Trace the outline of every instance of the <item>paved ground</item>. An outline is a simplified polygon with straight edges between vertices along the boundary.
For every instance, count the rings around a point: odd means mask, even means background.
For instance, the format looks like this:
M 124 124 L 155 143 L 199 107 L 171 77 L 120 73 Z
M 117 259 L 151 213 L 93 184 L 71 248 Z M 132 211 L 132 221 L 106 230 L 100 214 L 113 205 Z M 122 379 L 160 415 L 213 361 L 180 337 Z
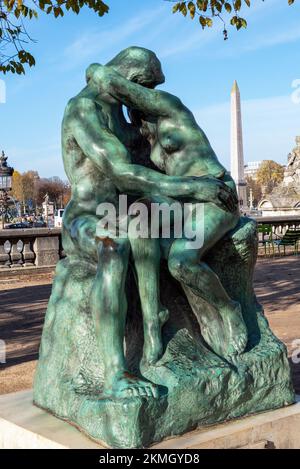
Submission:
M 51 290 L 51 276 L 45 275 L 27 282 L 20 280 L 0 281 L 0 338 L 6 342 L 7 348 L 7 364 L 0 364 L 0 394 L 32 387 L 32 379 L 35 367 L 42 327 L 44 313 Z M 265 307 L 266 314 L 270 322 L 271 327 L 277 336 L 287 344 L 290 356 L 293 351 L 293 341 L 299 340 L 298 346 L 300 350 L 300 257 L 289 256 L 285 258 L 267 259 L 260 259 L 257 265 L 255 277 L 256 292 L 260 301 Z M 300 395 L 300 364 L 292 364 L 294 381 L 297 391 Z
M 26 389 L 32 387 L 32 380 L 36 363 L 42 328 L 44 315 L 51 290 L 51 276 L 45 275 L 31 280 L 29 282 L 10 279 L 10 281 L 0 281 L 0 339 L 5 341 L 6 345 L 6 364 L 0 364 L 0 394 Z

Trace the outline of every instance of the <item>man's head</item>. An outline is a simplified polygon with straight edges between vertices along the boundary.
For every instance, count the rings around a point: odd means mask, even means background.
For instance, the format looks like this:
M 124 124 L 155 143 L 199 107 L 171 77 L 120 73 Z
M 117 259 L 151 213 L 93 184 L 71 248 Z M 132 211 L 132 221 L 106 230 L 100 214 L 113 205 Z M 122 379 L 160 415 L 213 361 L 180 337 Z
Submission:
M 159 84 L 164 83 L 165 79 L 164 75 L 162 71 L 161 64 L 155 53 L 142 47 L 132 46 L 123 50 L 105 65 L 111 67 L 123 76 L 129 80 L 147 87 L 153 88 Z

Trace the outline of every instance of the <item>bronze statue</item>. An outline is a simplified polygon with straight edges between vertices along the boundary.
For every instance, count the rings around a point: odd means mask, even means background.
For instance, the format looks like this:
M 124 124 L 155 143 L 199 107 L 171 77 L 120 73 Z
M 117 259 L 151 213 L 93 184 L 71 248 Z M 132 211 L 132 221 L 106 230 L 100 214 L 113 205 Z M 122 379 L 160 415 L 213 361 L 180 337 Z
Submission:
M 106 65 L 92 64 L 87 71 L 87 85 L 67 104 L 62 127 L 62 144 L 65 169 L 72 187 L 72 198 L 64 213 L 62 241 L 67 257 L 59 262 L 47 311 L 34 387 L 35 404 L 74 424 L 94 439 L 115 447 L 143 447 L 168 436 L 182 433 L 198 426 L 290 404 L 294 399 L 285 347 L 273 335 L 253 292 L 252 278 L 257 252 L 256 222 L 239 214 L 235 185 L 229 174 L 219 162 L 206 137 L 191 113 L 177 97 L 154 88 L 165 80 L 159 60 L 153 52 L 139 47 L 131 47 L 121 52 Z M 204 238 L 201 246 L 193 250 L 186 236 L 174 237 L 174 225 L 170 237 L 135 236 L 131 230 L 120 235 L 122 219 L 118 203 L 120 195 L 126 195 L 134 202 L 150 206 L 154 203 L 189 205 L 196 211 L 199 204 L 204 208 Z M 102 226 L 99 208 L 112 206 L 117 215 L 116 232 Z M 129 123 L 124 117 L 123 106 L 127 106 L 130 117 Z M 137 219 L 129 216 L 129 224 Z

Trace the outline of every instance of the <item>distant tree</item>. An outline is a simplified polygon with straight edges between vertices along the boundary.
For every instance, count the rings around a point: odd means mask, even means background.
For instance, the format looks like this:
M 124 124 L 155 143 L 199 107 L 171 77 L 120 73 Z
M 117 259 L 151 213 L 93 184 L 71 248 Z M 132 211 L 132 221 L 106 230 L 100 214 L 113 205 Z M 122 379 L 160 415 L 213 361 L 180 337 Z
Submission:
M 13 175 L 12 184 L 12 194 L 15 199 L 22 203 L 23 207 L 30 206 L 33 208 L 41 207 L 45 196 L 48 193 L 50 201 L 54 203 L 55 208 L 65 207 L 70 199 L 71 195 L 71 188 L 69 183 L 55 176 L 51 178 L 40 178 L 38 172 L 31 170 L 21 174 L 19 171 L 15 170 Z
M 256 181 L 256 180 L 249 176 L 247 178 L 246 176 L 247 190 L 247 200 L 250 200 L 250 190 L 252 189 L 253 205 L 255 208 L 258 204 L 258 203 L 262 197 L 262 189 L 261 184 Z
M 12 195 L 15 199 L 19 201 L 23 201 L 23 185 L 22 176 L 20 172 L 16 170 L 15 169 L 12 178 Z
M 284 167 L 276 162 L 272 160 L 265 160 L 260 166 L 257 172 L 256 178 L 257 182 L 262 188 L 264 193 L 269 194 L 276 186 L 282 182 L 284 174 Z
M 37 171 L 28 171 L 21 174 L 19 171 L 15 170 L 13 175 L 12 182 L 12 194 L 14 198 L 20 202 L 25 210 L 27 206 L 31 210 L 36 207 L 37 189 L 37 184 L 39 180 L 39 176 Z
M 68 201 L 70 197 L 70 189 L 69 185 L 58 177 L 47 178 L 49 179 L 44 178 L 39 180 L 37 187 L 37 195 L 36 199 L 38 205 L 42 205 L 45 195 L 48 194 L 50 201 L 54 203 L 55 208 L 64 207 Z
M 25 65 L 31 67 L 35 64 L 35 60 L 31 53 L 26 50 L 26 44 L 32 40 L 24 25 L 24 20 L 30 20 L 38 18 L 39 14 L 51 15 L 55 18 L 59 18 L 70 12 L 78 14 L 85 7 L 92 9 L 97 15 L 101 17 L 109 11 L 109 7 L 103 0 L 0 0 L 0 72 L 6 73 L 9 72 L 20 74 L 25 73 Z M 250 7 L 252 0 L 205 0 L 187 1 L 167 0 L 174 3 L 173 10 L 174 13 L 178 12 L 193 19 L 197 17 L 202 28 L 213 26 L 213 22 L 216 18 L 222 22 L 224 39 L 227 40 L 227 31 L 226 26 L 227 22 L 238 30 L 247 27 L 247 20 L 239 14 L 246 7 Z M 286 0 L 289 5 L 293 4 L 296 0 Z M 124 1 L 124 11 L 126 6 Z
M 30 170 L 22 174 L 23 196 L 23 201 L 24 205 L 28 205 L 29 203 L 32 207 L 35 207 L 36 203 L 37 189 L 37 184 L 39 180 L 39 176 L 37 172 L 35 171 Z

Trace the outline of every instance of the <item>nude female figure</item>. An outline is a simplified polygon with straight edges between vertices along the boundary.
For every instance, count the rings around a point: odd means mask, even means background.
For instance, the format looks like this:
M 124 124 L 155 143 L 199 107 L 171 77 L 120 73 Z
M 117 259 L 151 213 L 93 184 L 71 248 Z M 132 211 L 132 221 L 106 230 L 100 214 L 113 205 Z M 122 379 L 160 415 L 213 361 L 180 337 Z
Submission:
M 93 64 L 90 69 L 92 80 L 102 93 L 107 93 L 140 114 L 142 131 L 146 134 L 151 145 L 151 160 L 157 167 L 168 175 L 184 177 L 193 176 L 203 176 L 219 178 L 232 190 L 236 191 L 234 182 L 228 173 L 218 160 L 205 134 L 197 124 L 192 114 L 177 97 L 163 91 L 150 89 L 128 80 L 118 73 L 104 66 Z M 208 329 L 204 337 L 208 344 L 214 349 L 218 340 L 218 351 L 222 350 L 223 356 L 231 359 L 244 351 L 247 343 L 247 331 L 243 318 L 240 304 L 229 297 L 218 277 L 203 260 L 204 255 L 228 232 L 237 226 L 240 216 L 237 196 L 234 205 L 227 211 L 223 205 L 206 201 L 204 211 L 204 245 L 199 249 L 186 249 L 186 238 L 171 240 L 167 255 L 169 271 L 184 286 L 188 287 L 218 311 L 223 335 Z M 149 321 L 148 328 L 151 338 L 144 353 L 144 360 L 153 365 L 162 355 L 161 324 L 157 316 L 153 313 L 153 305 L 159 302 L 159 253 L 154 263 L 150 258 L 145 263 L 145 240 L 130 240 L 138 277 L 138 281 L 144 318 Z M 203 202 L 203 198 L 197 196 L 192 198 L 193 203 Z M 149 240 L 149 244 L 153 246 L 154 240 Z M 204 310 L 201 315 L 208 314 Z M 209 323 L 208 316 L 205 321 Z

